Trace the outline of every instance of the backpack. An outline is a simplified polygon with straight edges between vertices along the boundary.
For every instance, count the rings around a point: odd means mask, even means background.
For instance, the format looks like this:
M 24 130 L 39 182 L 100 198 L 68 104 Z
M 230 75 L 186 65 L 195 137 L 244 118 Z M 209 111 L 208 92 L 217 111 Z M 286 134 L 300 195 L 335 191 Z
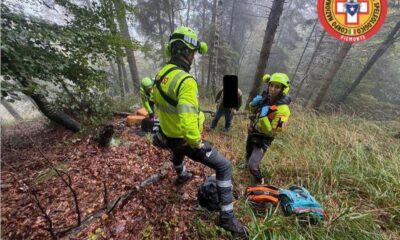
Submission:
M 142 120 L 141 125 L 141 130 L 145 132 L 149 132 L 154 133 L 159 131 L 159 127 L 160 125 L 159 120 L 153 120 L 149 118 L 146 118 Z
M 307 189 L 303 187 L 297 186 L 291 186 L 289 189 L 290 190 L 280 189 L 279 194 L 280 202 L 283 211 L 285 215 L 289 215 L 294 214 L 301 217 L 309 218 L 310 222 L 314 224 L 325 218 L 325 214 L 319 203 L 315 199 L 315 198 L 311 196 Z
M 257 203 L 267 203 L 265 202 L 276 204 L 279 202 L 279 189 L 273 186 L 267 185 L 258 185 L 254 186 L 249 186 L 246 190 L 247 199 L 252 202 Z
M 212 176 L 208 176 L 205 180 L 200 186 L 198 190 L 198 194 L 197 194 L 199 205 L 211 211 L 219 211 L 220 209 L 220 203 L 218 195 L 217 187 L 217 183 L 215 175 L 210 175 Z

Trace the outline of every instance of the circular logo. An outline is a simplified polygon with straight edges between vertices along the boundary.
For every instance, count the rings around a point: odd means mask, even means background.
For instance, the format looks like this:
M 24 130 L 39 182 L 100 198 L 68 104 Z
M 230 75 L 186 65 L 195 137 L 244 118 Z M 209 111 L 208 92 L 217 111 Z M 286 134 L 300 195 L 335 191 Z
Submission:
M 326 31 L 339 40 L 349 42 L 357 42 L 365 40 L 376 34 L 385 21 L 387 11 L 387 0 L 318 0 L 318 11 L 319 19 Z

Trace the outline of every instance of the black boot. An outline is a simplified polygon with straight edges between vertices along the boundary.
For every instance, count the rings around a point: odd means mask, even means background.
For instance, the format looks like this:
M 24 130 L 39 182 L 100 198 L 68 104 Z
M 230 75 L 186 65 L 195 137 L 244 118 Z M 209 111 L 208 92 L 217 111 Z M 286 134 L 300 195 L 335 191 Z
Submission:
M 184 175 L 179 175 L 175 181 L 175 185 L 180 185 L 185 183 L 191 179 L 192 179 L 193 175 L 192 173 L 188 172 Z
M 226 230 L 231 232 L 236 235 L 240 236 L 244 236 L 246 235 L 246 231 L 244 227 L 240 222 L 234 215 L 233 211 L 229 211 L 231 212 L 220 212 L 219 226 L 225 229 Z

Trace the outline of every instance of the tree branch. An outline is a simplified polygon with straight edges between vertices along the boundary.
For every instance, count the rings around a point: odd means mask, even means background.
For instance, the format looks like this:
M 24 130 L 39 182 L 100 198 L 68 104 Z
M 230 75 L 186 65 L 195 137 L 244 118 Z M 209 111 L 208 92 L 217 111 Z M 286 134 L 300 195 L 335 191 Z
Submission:
M 118 205 L 122 208 L 127 202 L 128 200 L 132 198 L 133 194 L 152 183 L 158 181 L 166 175 L 168 166 L 171 164 L 166 163 L 156 173 L 142 181 L 140 184 L 132 188 L 124 194 L 119 197 L 113 201 L 104 208 L 100 209 L 83 219 L 82 224 L 78 226 L 71 228 L 59 233 L 58 235 L 60 238 L 69 235 L 76 233 L 80 231 L 88 225 L 94 220 L 100 217 L 104 214 L 111 213 Z
M 21 181 L 26 185 L 30 197 L 32 200 L 32 195 L 34 201 L 42 214 L 48 225 L 48 228 L 45 229 L 48 230 L 53 240 L 54 239 L 58 239 L 56 234 L 54 233 L 53 224 L 53 223 L 50 217 L 47 213 L 45 209 L 41 204 L 39 200 L 39 198 L 34 187 L 32 187 L 30 183 L 24 180 Z M 1 162 L 6 165 L 10 168 L 15 172 L 19 172 L 14 167 L 4 161 Z M 18 179 L 12 174 L 11 175 L 18 184 L 20 184 Z M 23 188 L 25 187 L 23 186 L 22 186 Z
M 36 146 L 36 145 L 32 138 L 21 130 L 19 126 L 16 127 L 25 135 L 26 139 L 27 138 L 31 141 L 32 145 L 42 156 L 45 160 L 48 165 L 52 168 L 61 179 L 71 192 L 72 193 L 75 205 L 75 208 L 77 216 L 77 225 L 79 226 L 81 223 L 81 216 L 78 201 L 77 195 L 76 191 L 72 188 L 72 182 L 71 177 L 67 173 L 56 168 L 46 156 L 40 148 Z M 62 175 L 62 174 L 66 175 L 68 179 L 68 182 L 66 181 Z

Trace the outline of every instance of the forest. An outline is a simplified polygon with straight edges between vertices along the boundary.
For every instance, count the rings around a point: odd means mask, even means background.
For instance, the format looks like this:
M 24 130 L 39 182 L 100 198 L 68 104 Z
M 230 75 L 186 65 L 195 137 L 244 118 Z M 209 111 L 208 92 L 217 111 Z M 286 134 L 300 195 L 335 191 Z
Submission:
M 208 161 L 194 159 L 200 151 L 217 151 L 232 169 L 229 178 L 235 216 L 247 233 L 238 238 L 253 239 L 400 239 L 400 203 L 400 0 L 379 1 L 387 5 L 387 12 L 382 25 L 374 35 L 363 41 L 348 42 L 339 40 L 330 33 L 322 22 L 317 6 L 324 0 L 158 0 L 2 0 L 1 8 L 1 239 L 233 239 L 239 237 L 221 224 L 222 215 L 199 206 L 198 191 L 205 179 L 215 173 L 220 207 L 224 205 L 220 183 L 222 170 Z M 256 206 L 246 197 L 246 187 L 259 182 L 250 164 L 255 155 L 255 150 L 248 155 L 248 144 L 253 132 L 266 130 L 262 122 L 262 108 L 254 112 L 257 97 L 270 101 L 274 81 L 279 83 L 283 104 L 291 111 L 280 119 L 277 126 L 271 118 L 267 126 L 274 128 L 263 139 L 271 139 L 265 147 L 256 147 L 262 152 L 257 165 L 263 183 L 287 189 L 293 185 L 304 186 L 321 206 L 325 213 L 323 221 L 313 224 L 295 216 L 287 216 L 279 204 Z M 241 106 L 226 113 L 216 99 L 226 87 L 223 80 L 226 75 L 237 76 Z M 174 138 L 182 138 L 186 151 L 182 173 L 177 168 Z M 143 121 L 158 122 L 162 130 L 143 132 Z M 179 186 L 173 181 L 187 170 L 193 175 L 189 181 Z M 165 96 L 161 86 L 171 79 L 168 92 L 174 94 L 175 107 Z M 184 70 L 173 78 L 165 70 L 171 63 Z M 166 146 L 160 147 L 154 142 L 158 135 L 166 137 Z M 266 112 L 282 111 L 268 103 Z M 361 8 L 364 1 L 344 1 Z M 151 80 L 151 88 L 144 90 L 145 79 Z M 176 64 L 178 56 L 184 56 L 182 66 Z M 188 31 L 190 42 L 179 29 Z M 192 146 L 193 138 L 200 141 L 197 147 Z M 144 116 L 139 118 L 142 107 L 146 108 Z

